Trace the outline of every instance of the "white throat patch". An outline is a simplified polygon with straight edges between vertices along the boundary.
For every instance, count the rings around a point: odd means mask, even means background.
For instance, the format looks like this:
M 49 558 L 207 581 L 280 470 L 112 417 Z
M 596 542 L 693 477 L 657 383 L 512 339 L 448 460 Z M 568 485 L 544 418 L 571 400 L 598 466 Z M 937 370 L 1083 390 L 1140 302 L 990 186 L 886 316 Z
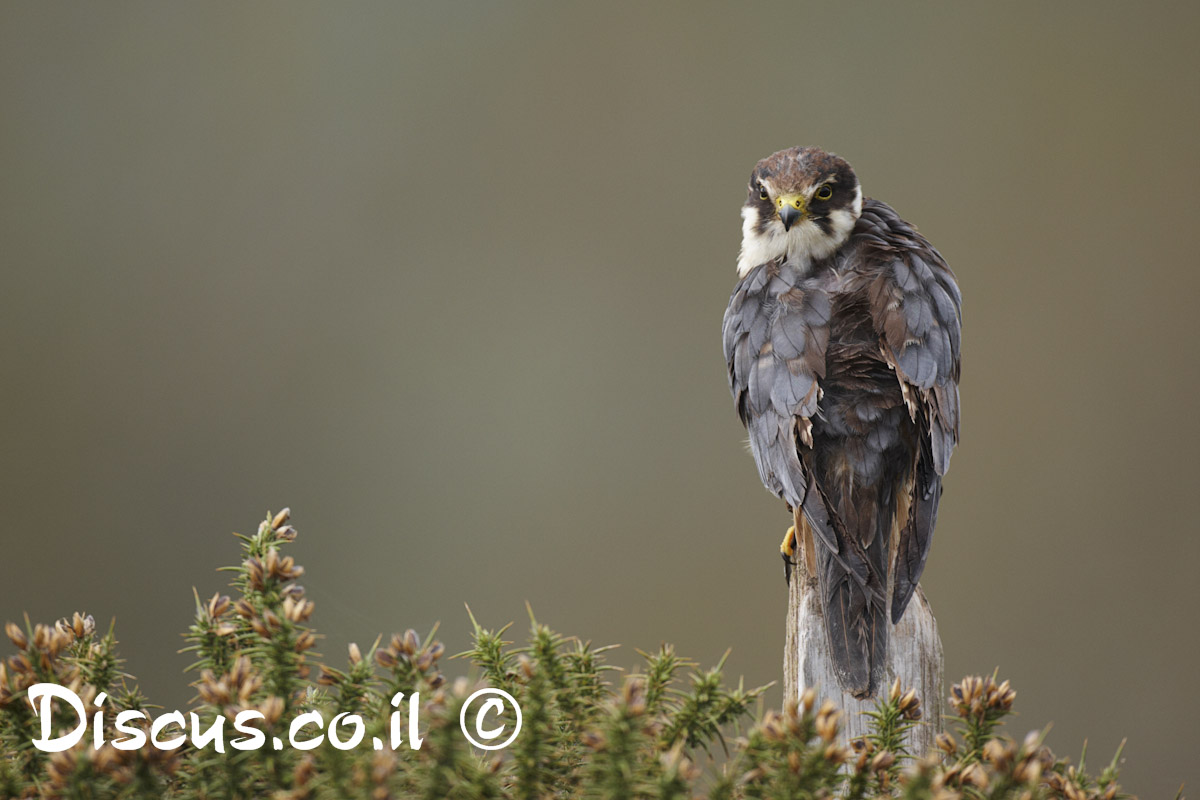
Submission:
M 861 212 L 862 202 L 861 188 L 857 188 L 852 210 L 840 208 L 829 215 L 831 231 L 826 234 L 814 221 L 803 221 L 786 231 L 778 218 L 770 221 L 763 232 L 759 233 L 759 211 L 754 205 L 742 207 L 743 237 L 737 267 L 738 277 L 743 277 L 755 267 L 785 255 L 787 262 L 802 270 L 807 270 L 811 263 L 831 255 L 847 240 Z

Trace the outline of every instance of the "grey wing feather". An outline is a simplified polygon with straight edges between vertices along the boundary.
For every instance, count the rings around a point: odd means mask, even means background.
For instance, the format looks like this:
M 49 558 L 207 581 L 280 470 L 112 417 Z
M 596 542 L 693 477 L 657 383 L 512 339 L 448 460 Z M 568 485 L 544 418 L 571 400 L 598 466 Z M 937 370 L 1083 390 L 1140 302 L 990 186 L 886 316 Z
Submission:
M 773 262 L 752 269 L 735 287 L 723 322 L 723 342 L 731 389 L 740 419 L 748 430 L 751 448 L 764 485 L 794 508 L 800 507 L 807 492 L 808 481 L 798 455 L 799 443 L 811 444 L 810 418 L 815 415 L 820 397 L 819 381 L 824 375 L 830 306 L 827 294 L 813 287 L 802 287 L 802 275 L 789 267 Z
M 959 435 L 959 391 L 961 328 L 961 293 L 951 270 L 933 246 L 885 205 L 874 201 L 863 213 L 866 226 L 889 230 L 890 235 L 871 240 L 867 247 L 882 265 L 870 289 L 870 303 L 874 324 L 881 337 L 882 354 L 895 371 L 921 435 L 908 520 L 904 522 L 897 552 L 892 620 L 899 621 L 916 587 L 929 554 L 943 479 Z

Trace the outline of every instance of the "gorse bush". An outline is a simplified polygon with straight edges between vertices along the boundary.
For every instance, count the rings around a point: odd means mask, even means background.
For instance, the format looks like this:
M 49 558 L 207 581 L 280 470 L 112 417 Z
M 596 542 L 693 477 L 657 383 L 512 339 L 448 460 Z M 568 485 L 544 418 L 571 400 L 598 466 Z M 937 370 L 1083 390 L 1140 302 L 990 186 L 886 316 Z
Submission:
M 605 661 L 607 650 L 556 633 L 532 618 L 522 647 L 508 641 L 509 627 L 488 630 L 471 617 L 473 646 L 457 656 L 474 677 L 448 681 L 441 672 L 447 656 L 432 632 L 423 639 L 412 630 L 377 640 L 365 651 L 353 644 L 343 665 L 324 664 L 314 652 L 313 605 L 297 582 L 304 570 L 282 551 L 297 536 L 286 510 L 264 521 L 253 536 L 242 536 L 243 562 L 232 568 L 234 596 L 197 597 L 195 620 L 186 635 L 195 695 L 186 714 L 156 715 L 122 669 L 113 630 L 99 634 L 91 617 L 78 614 L 53 626 L 9 623 L 5 631 L 18 652 L 0 663 L 0 797 L 139 798 L 443 798 L 532 800 L 546 798 L 867 798 L 1054 798 L 1111 800 L 1119 795 L 1116 758 L 1095 778 L 1051 754 L 1036 731 L 1019 743 L 1000 734 L 1016 693 L 994 677 L 964 679 L 951 690 L 957 735 L 941 734 L 935 753 L 908 753 L 907 733 L 922 721 L 920 699 L 897 684 L 875 707 L 869 736 L 846 744 L 839 736 L 840 711 L 810 689 L 783 710 L 754 714 L 764 687 L 729 686 L 723 678 L 724 661 L 705 671 L 667 647 L 645 654 L 635 673 L 623 676 Z M 78 742 L 58 753 L 39 750 L 43 722 L 29 696 L 47 682 L 70 689 L 91 718 Z M 489 751 L 475 748 L 462 732 L 465 719 L 486 719 L 486 729 L 512 732 L 517 724 L 512 708 L 465 706 L 480 687 L 502 689 L 516 699 L 521 713 L 521 731 L 506 749 Z M 61 700 L 42 706 L 51 714 L 51 739 L 82 727 L 79 714 Z M 357 745 L 342 750 L 355 728 L 334 721 L 350 714 L 362 721 Z M 178 741 L 176 749 L 129 745 L 138 737 Z M 310 740 L 327 737 L 312 749 L 272 743 Z M 292 722 L 304 715 L 309 721 L 293 739 Z M 254 731 L 262 738 L 257 747 L 240 750 Z

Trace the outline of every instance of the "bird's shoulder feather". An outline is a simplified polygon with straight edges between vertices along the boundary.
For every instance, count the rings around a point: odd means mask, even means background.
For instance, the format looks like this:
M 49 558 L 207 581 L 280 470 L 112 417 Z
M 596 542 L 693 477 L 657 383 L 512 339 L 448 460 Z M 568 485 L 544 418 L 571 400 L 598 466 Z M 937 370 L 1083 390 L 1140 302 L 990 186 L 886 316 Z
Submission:
M 880 337 L 880 352 L 899 378 L 911 414 L 925 416 L 931 440 L 932 455 L 937 474 L 944 475 L 959 433 L 958 384 L 960 370 L 961 322 L 961 294 L 954 274 L 936 248 L 889 206 L 876 200 L 867 200 L 844 257 L 855 290 L 865 293 L 873 324 Z
M 729 384 L 741 422 L 748 428 L 750 445 L 765 485 L 795 508 L 803 501 L 806 484 L 796 450 L 798 441 L 812 446 L 811 419 L 816 413 L 821 393 L 819 382 L 825 375 L 825 354 L 829 335 L 830 298 L 817 279 L 778 259 L 751 269 L 734 288 L 723 322 L 723 347 L 728 369 Z

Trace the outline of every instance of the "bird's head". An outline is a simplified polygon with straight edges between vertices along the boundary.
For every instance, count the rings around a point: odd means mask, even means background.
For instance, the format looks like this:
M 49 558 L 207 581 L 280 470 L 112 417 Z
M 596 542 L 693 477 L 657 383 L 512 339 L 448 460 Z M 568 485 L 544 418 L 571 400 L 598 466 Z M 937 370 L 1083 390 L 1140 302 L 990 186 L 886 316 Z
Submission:
M 747 199 L 742 209 L 743 225 L 742 249 L 738 262 L 738 273 L 743 276 L 756 266 L 784 255 L 798 267 L 806 268 L 813 262 L 830 256 L 848 239 L 862 210 L 862 193 L 856 174 L 844 159 L 815 147 L 797 147 L 780 151 L 758 162 L 750 177 Z

